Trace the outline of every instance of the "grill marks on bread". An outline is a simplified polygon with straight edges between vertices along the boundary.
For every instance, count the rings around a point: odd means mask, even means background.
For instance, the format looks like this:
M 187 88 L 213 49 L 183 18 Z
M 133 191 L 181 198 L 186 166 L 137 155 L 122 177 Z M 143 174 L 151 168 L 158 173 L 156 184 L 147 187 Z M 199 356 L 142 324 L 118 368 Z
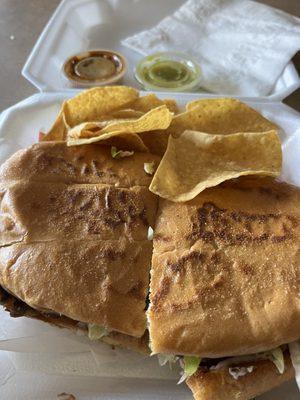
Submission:
M 203 203 L 201 207 L 196 208 L 189 221 L 191 229 L 184 238 L 190 246 L 191 250 L 185 255 L 177 258 L 176 261 L 167 261 L 165 267 L 165 273 L 167 277 L 163 278 L 152 300 L 153 309 L 158 309 L 168 294 L 171 287 L 172 281 L 177 274 L 185 275 L 189 269 L 206 268 L 215 267 L 222 262 L 220 252 L 214 251 L 227 246 L 246 246 L 249 244 L 259 245 L 261 244 L 266 245 L 270 243 L 274 244 L 295 239 L 294 230 L 299 226 L 300 220 L 293 215 L 285 213 L 263 213 L 246 212 L 239 210 L 232 210 L 220 207 L 214 202 L 208 201 Z M 283 200 L 284 198 L 280 192 L 267 187 L 258 187 L 258 191 L 262 194 L 277 200 Z M 202 299 L 203 294 L 199 293 L 192 302 L 180 305 L 171 303 L 170 307 L 174 309 L 186 309 Z M 239 266 L 240 270 L 244 275 L 249 276 L 254 275 L 254 268 L 251 264 L 251 258 L 248 263 L 243 263 Z M 198 241 L 202 242 L 213 247 L 208 252 L 192 250 L 192 245 Z M 171 243 L 173 238 L 160 232 L 155 233 L 154 242 Z M 215 289 L 222 286 L 224 280 L 219 276 L 206 291 Z M 242 187 L 239 189 L 244 192 L 252 191 L 252 188 Z M 225 269 L 224 259 L 222 260 L 223 265 Z
M 151 179 L 144 171 L 144 162 L 158 162 L 159 158 L 151 154 L 137 153 L 125 159 L 112 160 L 109 147 L 93 145 L 74 147 L 68 147 L 63 143 L 50 143 L 44 142 L 16 153 L 0 169 L 0 239 L 3 246 L 0 250 L 0 274 L 1 284 L 30 306 L 39 309 L 48 309 L 79 321 L 103 325 L 112 330 L 139 337 L 145 332 L 146 320 L 144 311 L 148 289 L 152 244 L 147 239 L 148 227 L 154 223 L 158 199 L 147 189 Z M 45 280 L 52 283 L 45 288 Z
M 285 241 L 294 238 L 293 231 L 298 225 L 298 221 L 293 215 L 285 214 L 277 214 L 273 213 L 263 214 L 251 213 L 240 211 L 232 211 L 220 208 L 212 202 L 205 202 L 202 207 L 197 208 L 197 212 L 192 221 L 192 231 L 189 238 L 193 240 L 203 239 L 207 243 L 213 241 L 217 241 L 225 245 L 241 245 L 251 243 L 273 242 L 274 243 Z
M 259 179 L 241 178 L 204 191 L 197 198 L 185 203 L 174 203 L 161 199 L 156 224 L 152 262 L 150 308 L 148 312 L 152 349 L 154 353 L 197 354 L 203 357 L 221 357 L 229 355 L 254 353 L 297 339 L 299 335 L 300 308 L 299 297 L 300 273 L 300 189 L 271 179 Z
M 1 167 L 1 182 L 11 182 L 20 179 L 41 182 L 63 182 L 67 184 L 104 184 L 122 187 L 142 186 L 148 188 L 152 178 L 144 172 L 144 162 L 154 162 L 159 163 L 160 158 L 150 153 L 134 153 L 133 156 L 117 160 L 112 158 L 110 152 L 110 147 L 106 146 L 90 145 L 75 146 L 67 147 L 64 142 L 44 142 L 34 145 L 27 149 L 21 150 L 16 153 L 10 158 L 9 162 L 4 163 Z

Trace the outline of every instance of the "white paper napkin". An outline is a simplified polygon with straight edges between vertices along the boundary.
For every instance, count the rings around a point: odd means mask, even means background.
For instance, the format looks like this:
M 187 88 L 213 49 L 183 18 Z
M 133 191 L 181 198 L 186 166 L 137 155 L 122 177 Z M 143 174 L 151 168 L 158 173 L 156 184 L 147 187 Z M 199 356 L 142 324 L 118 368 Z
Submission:
M 300 47 L 300 19 L 262 4 L 247 0 L 188 0 L 172 15 L 165 18 L 157 25 L 151 29 L 136 34 L 123 40 L 121 44 L 145 55 L 160 51 L 179 51 L 194 57 L 199 63 L 202 69 L 203 75 L 202 87 L 211 92 L 234 95 L 253 96 L 263 96 L 269 94 L 286 65 Z

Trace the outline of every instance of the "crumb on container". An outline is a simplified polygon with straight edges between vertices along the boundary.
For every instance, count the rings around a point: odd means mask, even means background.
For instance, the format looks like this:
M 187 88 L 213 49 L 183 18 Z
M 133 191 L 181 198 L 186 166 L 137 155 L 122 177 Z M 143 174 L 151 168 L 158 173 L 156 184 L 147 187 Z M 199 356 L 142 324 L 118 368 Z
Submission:
M 63 393 L 57 395 L 57 400 L 76 400 L 76 397 L 74 395 L 63 392 Z

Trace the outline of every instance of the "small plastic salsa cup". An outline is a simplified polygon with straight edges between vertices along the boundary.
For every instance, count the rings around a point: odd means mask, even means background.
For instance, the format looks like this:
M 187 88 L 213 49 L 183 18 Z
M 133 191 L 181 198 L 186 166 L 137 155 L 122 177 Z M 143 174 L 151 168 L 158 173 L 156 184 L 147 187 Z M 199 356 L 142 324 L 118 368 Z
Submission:
M 113 51 L 100 49 L 98 50 L 91 50 L 76 54 L 68 58 L 64 64 L 62 69 L 65 77 L 75 86 L 91 87 L 91 86 L 111 84 L 121 80 L 127 69 L 127 63 L 124 57 L 118 53 Z
M 148 56 L 142 59 L 137 65 L 135 71 L 135 76 L 139 83 L 141 83 L 146 90 L 167 91 L 190 91 L 195 89 L 200 85 L 201 73 L 201 69 L 197 62 L 185 54 L 172 52 L 160 52 Z

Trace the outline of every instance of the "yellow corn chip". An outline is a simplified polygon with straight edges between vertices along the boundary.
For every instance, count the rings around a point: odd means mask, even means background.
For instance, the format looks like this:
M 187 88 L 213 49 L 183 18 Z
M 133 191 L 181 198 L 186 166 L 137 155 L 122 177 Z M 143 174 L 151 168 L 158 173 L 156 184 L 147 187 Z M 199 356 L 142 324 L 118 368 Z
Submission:
M 132 121 L 129 119 L 117 120 L 113 120 L 109 119 L 111 120 L 105 120 L 98 122 L 90 121 L 92 122 L 85 122 L 75 126 L 68 131 L 67 134 L 68 139 L 90 138 L 94 137 L 99 136 L 103 133 L 103 129 L 108 125 L 112 123 L 119 122 Z
M 109 114 L 105 114 L 99 117 L 97 121 L 98 122 L 107 122 L 106 125 L 114 121 L 121 120 L 128 120 L 135 119 L 139 118 L 145 114 L 143 112 L 130 109 L 122 109 L 120 110 L 113 111 Z M 88 122 L 92 122 L 94 121 L 90 121 Z
M 143 132 L 139 133 L 140 138 L 142 139 L 145 145 L 149 150 L 152 154 L 157 154 L 155 155 L 163 156 L 165 152 L 167 147 L 169 134 L 168 134 L 166 130 L 154 130 L 156 131 L 147 132 Z
M 142 139 L 136 133 L 160 129 L 166 129 L 169 125 L 172 118 L 172 114 L 165 105 L 164 105 L 150 111 L 137 119 L 128 119 L 97 122 L 86 122 L 78 125 L 69 130 L 67 136 L 67 144 L 70 146 L 105 141 L 114 137 L 120 136 L 124 139 L 125 136 L 127 143 L 129 136 L 135 151 L 136 150 L 143 151 L 148 151 L 148 148 L 144 144 Z
M 276 125 L 265 118 L 255 110 L 238 100 L 231 98 L 219 98 L 215 99 L 201 99 L 188 103 L 186 107 L 188 111 L 174 116 L 173 120 L 168 131 L 175 136 L 186 130 L 195 130 L 215 134 L 229 134 L 241 132 L 263 132 L 278 128 Z
M 106 145 L 117 146 L 115 147 L 130 151 L 132 150 L 142 152 L 148 152 L 148 148 L 144 144 L 141 138 L 137 134 L 124 132 L 118 133 L 113 132 L 101 134 L 97 136 L 86 138 L 77 138 L 67 137 L 67 146 L 76 146 L 86 144 L 96 143 L 97 142 Z
M 46 135 L 45 134 L 41 140 L 42 141 L 61 141 L 65 140 L 67 132 L 67 124 L 66 124 L 64 111 L 66 106 L 66 102 L 64 102 L 59 113 L 57 118 L 52 126 Z
M 144 112 L 136 110 L 130 109 L 122 109 L 115 111 L 111 112 L 109 116 L 111 120 L 112 119 L 134 119 L 139 118 L 144 115 Z M 108 117 L 107 119 L 109 119 Z
M 178 114 L 179 112 L 179 108 L 175 100 L 171 99 L 164 99 L 163 102 L 168 108 L 169 110 L 175 114 Z
M 88 122 L 84 122 L 71 128 L 67 133 L 68 138 L 88 138 L 98 136 L 104 133 L 103 129 L 107 126 L 112 124 L 128 122 L 135 121 L 137 118 L 110 118 L 113 116 L 107 116 L 99 119 L 101 120 L 96 122 L 94 121 Z M 122 113 L 119 114 L 122 115 Z
M 114 110 L 128 106 L 126 105 L 138 98 L 139 94 L 135 89 L 124 86 L 113 86 L 109 87 L 98 87 L 82 92 L 73 98 L 67 101 L 66 104 L 65 116 L 67 124 L 72 127 L 83 122 L 93 121 L 97 121 L 99 117 L 105 114 L 108 114 Z
M 168 128 L 171 122 L 173 114 L 171 113 L 165 105 L 153 109 L 148 112 L 141 117 L 137 119 L 133 120 L 129 120 L 117 122 L 113 122 L 109 124 L 103 128 L 102 133 L 113 132 L 117 133 L 126 132 L 136 133 Z
M 215 135 L 192 131 L 186 131 L 176 138 L 170 136 L 169 138 L 167 150 L 154 176 L 150 186 L 152 192 L 164 198 L 177 202 L 190 200 L 197 196 L 204 189 L 215 186 L 226 180 L 245 175 L 255 175 L 278 176 L 281 170 L 282 158 L 281 145 L 277 133 L 273 131 L 250 133 L 240 133 L 225 135 Z
M 131 103 L 139 97 L 138 91 L 130 87 L 122 86 L 111 86 L 107 87 L 98 87 L 87 90 L 80 93 L 76 96 L 64 102 L 57 118 L 49 132 L 44 136 L 43 141 L 50 141 L 65 140 L 67 130 L 81 123 L 96 120 L 96 121 L 100 120 L 103 115 L 108 115 L 112 112 L 122 108 L 127 108 L 127 105 Z
M 145 113 L 153 109 L 163 105 L 166 105 L 169 110 L 174 113 L 178 113 L 178 107 L 176 101 L 172 99 L 166 99 L 162 100 L 157 97 L 156 95 L 151 93 L 152 94 L 145 95 L 147 96 L 140 97 L 132 103 L 130 108 Z

